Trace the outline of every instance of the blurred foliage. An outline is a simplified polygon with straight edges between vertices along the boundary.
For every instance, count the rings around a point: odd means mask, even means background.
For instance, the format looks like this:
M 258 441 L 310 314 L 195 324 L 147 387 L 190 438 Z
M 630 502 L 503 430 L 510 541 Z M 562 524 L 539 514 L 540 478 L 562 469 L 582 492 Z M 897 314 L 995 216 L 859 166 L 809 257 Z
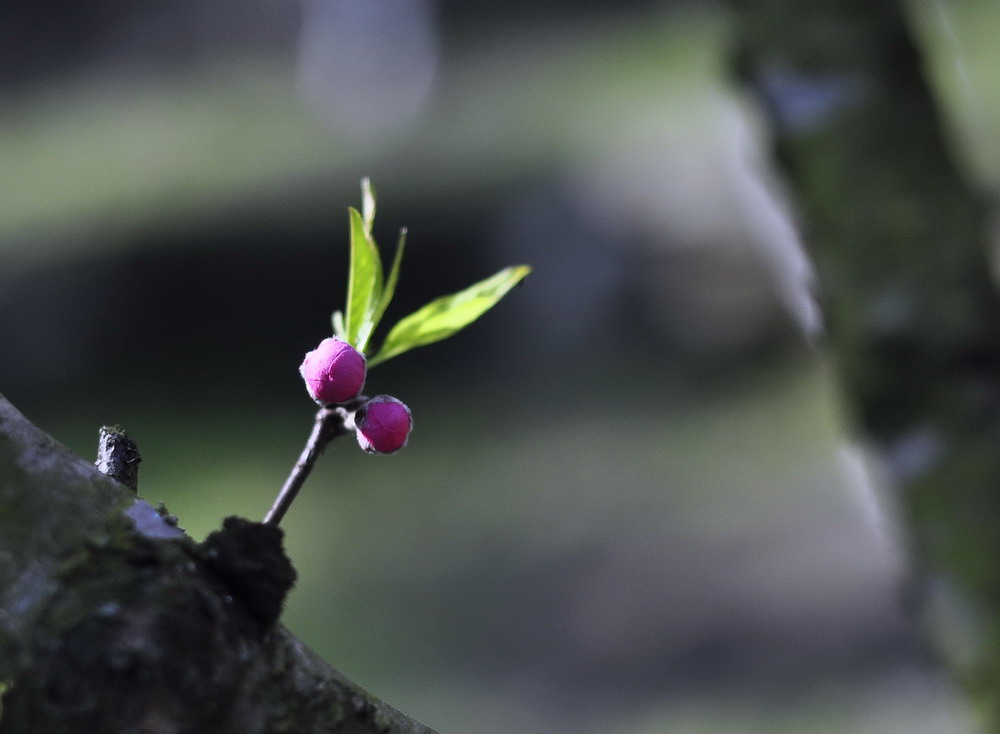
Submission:
M 988 0 L 936 0 L 932 2 L 909 0 L 906 5 L 910 12 L 914 30 L 921 42 L 921 50 L 927 61 L 925 68 L 940 104 L 940 112 L 948 126 L 950 149 L 972 181 L 983 193 L 1000 191 L 1000 96 L 991 92 L 1000 88 L 1000 66 L 996 62 L 996 31 L 1000 26 L 1000 6 Z
M 832 104 L 833 111 L 811 123 L 797 124 L 784 115 L 781 92 L 767 91 L 779 121 L 778 150 L 797 192 L 808 237 L 815 245 L 831 328 L 831 341 L 847 395 L 853 401 L 862 427 L 888 456 L 905 510 L 908 544 L 915 562 L 914 601 L 960 681 L 976 698 L 990 732 L 1000 728 L 1000 549 L 994 529 L 998 520 L 1000 467 L 992 447 L 1000 430 L 997 373 L 1000 362 L 1000 306 L 987 252 L 988 203 L 955 163 L 937 103 L 925 79 L 923 60 L 897 3 L 849 4 L 818 1 L 807 6 L 777 2 L 758 5 L 741 16 L 750 77 L 766 91 L 768 74 L 781 67 L 801 75 L 800 84 L 823 88 L 838 80 L 851 81 L 852 91 Z M 975 649 L 953 645 L 955 626 L 975 640 Z M 941 23 L 950 23 L 948 4 L 936 3 Z M 954 29 L 946 25 L 949 43 L 957 40 Z M 965 94 L 972 93 L 970 78 L 964 78 Z
M 631 117 L 664 114 L 664 101 L 685 93 L 700 97 L 721 69 L 719 23 L 705 18 L 657 14 L 601 26 L 565 26 L 559 44 L 515 34 L 516 56 L 500 41 L 455 62 L 440 81 L 439 102 L 402 145 L 357 144 L 322 126 L 320 119 L 296 100 L 291 65 L 283 59 L 241 59 L 205 69 L 159 77 L 85 78 L 5 100 L 7 129 L 0 142 L 6 173 L 0 181 L 0 249 L 9 265 L 136 244 L 142 231 L 175 232 L 180 240 L 193 228 L 265 213 L 271 223 L 282 222 L 294 228 L 318 217 L 325 223 L 331 202 L 353 202 L 353 189 L 364 174 L 383 182 L 383 195 L 422 199 L 498 185 L 591 150 L 621 124 L 622 109 Z

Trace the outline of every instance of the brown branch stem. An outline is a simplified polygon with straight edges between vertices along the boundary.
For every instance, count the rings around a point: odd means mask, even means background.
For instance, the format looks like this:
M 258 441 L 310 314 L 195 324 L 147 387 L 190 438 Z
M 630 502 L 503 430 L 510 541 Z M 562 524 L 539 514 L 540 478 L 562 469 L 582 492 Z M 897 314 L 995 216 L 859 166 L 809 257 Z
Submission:
M 264 524 L 279 524 L 311 472 L 318 458 L 329 443 L 335 438 L 349 432 L 348 422 L 353 411 L 367 399 L 360 396 L 349 403 L 342 405 L 321 407 L 317 412 L 312 430 L 304 448 L 269 511 L 263 519 Z

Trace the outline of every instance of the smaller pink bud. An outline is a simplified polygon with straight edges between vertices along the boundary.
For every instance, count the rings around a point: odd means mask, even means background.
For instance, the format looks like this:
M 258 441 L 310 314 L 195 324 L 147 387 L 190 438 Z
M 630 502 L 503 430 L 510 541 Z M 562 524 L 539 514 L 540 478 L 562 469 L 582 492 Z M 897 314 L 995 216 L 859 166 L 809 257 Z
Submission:
M 389 454 L 397 451 L 406 445 L 412 426 L 412 417 L 409 408 L 396 398 L 386 395 L 378 395 L 371 399 L 355 413 L 356 434 L 359 444 L 364 451 L 371 454 Z
M 299 369 L 311 397 L 320 404 L 328 404 L 341 403 L 352 399 L 360 393 L 366 377 L 366 361 L 364 356 L 345 341 L 333 336 L 322 341 L 317 348 L 306 355 Z

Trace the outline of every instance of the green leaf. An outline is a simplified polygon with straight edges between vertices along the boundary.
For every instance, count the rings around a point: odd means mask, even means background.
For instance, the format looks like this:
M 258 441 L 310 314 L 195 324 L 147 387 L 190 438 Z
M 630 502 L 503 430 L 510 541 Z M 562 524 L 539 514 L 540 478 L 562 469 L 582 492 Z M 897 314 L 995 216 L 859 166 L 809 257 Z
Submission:
M 363 352 L 372 331 L 372 321 L 382 289 L 383 274 L 381 261 L 377 246 L 366 226 L 361 214 L 355 208 L 350 208 L 350 268 L 347 297 L 345 324 L 347 341 L 359 350 Z M 370 206 L 373 215 L 374 205 L 373 200 Z M 370 187 L 366 190 L 370 195 Z
M 381 321 L 387 308 L 393 297 L 398 281 L 406 239 L 407 232 L 406 228 L 401 228 L 393 261 L 390 270 L 388 278 L 378 301 L 373 319 L 372 328 L 373 332 Z
M 507 268 L 457 293 L 436 299 L 398 322 L 388 334 L 378 354 L 368 361 L 369 368 L 410 350 L 447 338 L 476 320 L 493 306 L 531 271 L 530 266 L 522 265 Z

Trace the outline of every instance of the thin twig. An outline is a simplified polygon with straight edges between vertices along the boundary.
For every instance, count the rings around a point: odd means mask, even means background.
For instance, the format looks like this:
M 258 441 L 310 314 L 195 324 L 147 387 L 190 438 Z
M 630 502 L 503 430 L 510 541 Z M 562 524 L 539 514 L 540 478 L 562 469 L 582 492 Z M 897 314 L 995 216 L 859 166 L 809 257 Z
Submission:
M 271 508 L 263 520 L 265 524 L 279 524 L 311 472 L 316 461 L 331 440 L 350 431 L 347 425 L 351 413 L 366 399 L 360 396 L 350 403 L 339 406 L 322 406 L 317 413 L 312 431 L 300 456 L 290 473 Z

